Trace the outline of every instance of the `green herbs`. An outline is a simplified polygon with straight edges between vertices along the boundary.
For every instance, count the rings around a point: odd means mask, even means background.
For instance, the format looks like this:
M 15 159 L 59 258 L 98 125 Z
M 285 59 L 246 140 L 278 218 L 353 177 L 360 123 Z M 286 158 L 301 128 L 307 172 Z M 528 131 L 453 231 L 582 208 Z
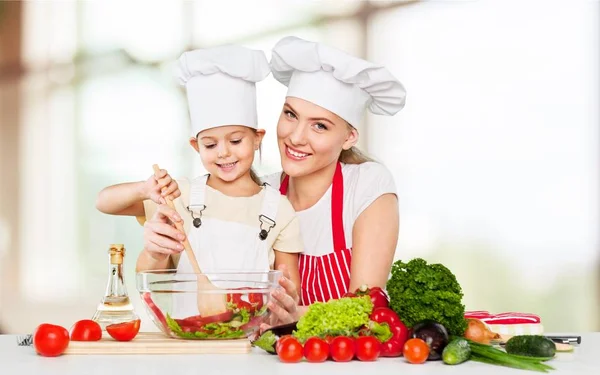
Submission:
M 302 341 L 314 336 L 337 335 L 350 335 L 369 322 L 369 316 L 373 308 L 373 305 L 369 296 L 353 298 L 342 298 L 335 300 L 331 300 L 325 303 L 317 302 L 310 305 L 306 314 L 302 316 L 297 324 L 297 331 L 293 332 L 295 337 Z
M 542 372 L 546 372 L 549 370 L 553 370 L 554 368 L 542 362 L 550 358 L 537 358 L 512 355 L 491 346 L 474 342 L 470 340 L 468 340 L 471 350 L 470 360 L 489 364 L 502 366 L 525 370 L 528 370 Z
M 270 353 L 275 354 L 275 346 L 277 342 L 278 338 L 273 332 L 269 330 L 262 335 L 256 340 L 252 342 L 252 346 L 258 347 Z
M 455 277 L 450 270 L 440 264 L 427 264 L 425 260 L 417 258 L 405 263 L 398 261 L 392 265 L 392 275 L 387 284 L 386 289 L 390 299 L 390 306 L 408 327 L 413 327 L 416 323 L 426 320 L 432 320 L 445 326 L 451 335 L 462 336 L 467 326 L 464 316 L 465 308 L 462 302 L 462 290 Z

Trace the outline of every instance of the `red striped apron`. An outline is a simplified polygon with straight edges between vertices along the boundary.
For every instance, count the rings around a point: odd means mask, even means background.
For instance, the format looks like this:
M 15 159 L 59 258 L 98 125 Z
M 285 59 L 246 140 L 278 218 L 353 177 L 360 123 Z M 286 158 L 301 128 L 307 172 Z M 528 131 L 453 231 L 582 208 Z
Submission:
M 333 252 L 320 256 L 315 256 L 300 254 L 299 259 L 299 272 L 301 280 L 301 292 L 300 305 L 309 305 L 317 301 L 322 302 L 339 298 L 349 290 L 352 249 L 347 249 L 343 224 L 343 178 L 341 165 L 338 161 L 332 184 L 331 209 L 331 215 L 333 242 Z M 281 182 L 280 191 L 282 195 L 287 195 L 289 180 L 287 174 Z

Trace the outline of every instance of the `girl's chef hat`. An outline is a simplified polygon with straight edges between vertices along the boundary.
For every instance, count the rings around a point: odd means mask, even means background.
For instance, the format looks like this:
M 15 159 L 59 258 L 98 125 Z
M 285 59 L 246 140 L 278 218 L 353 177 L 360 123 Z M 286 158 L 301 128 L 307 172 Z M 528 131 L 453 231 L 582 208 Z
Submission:
M 404 107 L 406 92 L 403 86 L 388 70 L 383 67 L 350 55 L 340 50 L 321 44 L 290 36 L 280 40 L 272 50 L 271 69 L 275 78 L 288 87 L 287 96 L 307 100 L 336 114 L 355 127 L 360 123 L 366 107 L 376 115 L 393 115 Z
M 264 52 L 234 45 L 225 45 L 212 48 L 189 51 L 182 54 L 176 66 L 176 75 L 181 85 L 186 87 L 193 136 L 204 130 L 220 126 L 233 125 L 241 125 L 257 129 L 256 87 L 255 83 L 266 78 L 270 72 L 269 66 Z

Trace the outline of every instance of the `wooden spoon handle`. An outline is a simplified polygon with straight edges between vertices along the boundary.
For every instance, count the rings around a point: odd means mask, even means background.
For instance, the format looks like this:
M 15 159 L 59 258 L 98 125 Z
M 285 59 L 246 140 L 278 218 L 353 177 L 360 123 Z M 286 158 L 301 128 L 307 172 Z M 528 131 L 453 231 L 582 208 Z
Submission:
M 184 248 L 189 259 L 192 267 L 195 273 L 200 274 L 202 273 L 197 261 L 197 260 L 186 235 L 186 237 L 183 243 Z M 166 196 L 164 198 L 168 206 L 174 210 L 176 210 L 175 206 L 170 197 Z M 185 234 L 185 232 L 182 221 L 176 222 L 175 223 L 176 228 L 181 232 Z M 153 167 L 155 174 L 161 171 L 157 164 L 154 164 Z

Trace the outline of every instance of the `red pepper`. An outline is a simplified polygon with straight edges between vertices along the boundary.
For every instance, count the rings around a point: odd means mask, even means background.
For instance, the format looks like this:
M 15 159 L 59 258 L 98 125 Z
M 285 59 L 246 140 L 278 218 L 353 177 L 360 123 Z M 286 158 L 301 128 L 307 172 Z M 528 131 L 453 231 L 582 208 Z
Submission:
M 403 347 L 409 336 L 409 332 L 407 328 L 394 311 L 386 307 L 378 307 L 373 310 L 369 319 L 380 324 L 387 324 L 392 332 L 392 338 L 381 344 L 381 356 L 392 357 L 396 357 L 402 354 Z
M 370 296 L 372 302 L 375 308 L 382 307 L 389 307 L 389 300 L 387 294 L 379 287 L 373 287 L 369 288 L 367 285 L 363 284 L 362 286 L 357 289 L 354 293 L 358 297 L 366 295 Z

